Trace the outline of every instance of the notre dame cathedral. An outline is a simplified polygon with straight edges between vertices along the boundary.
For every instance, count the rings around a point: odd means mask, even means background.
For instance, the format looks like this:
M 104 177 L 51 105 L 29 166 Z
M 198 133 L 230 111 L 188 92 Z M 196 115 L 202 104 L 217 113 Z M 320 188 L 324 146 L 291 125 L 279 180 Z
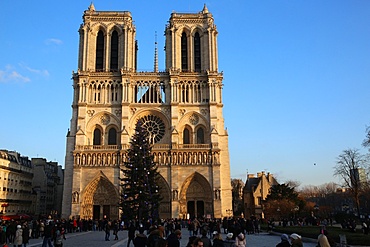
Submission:
M 119 219 L 121 213 L 118 204 L 120 197 L 120 167 L 125 160 L 127 149 L 137 121 L 141 119 L 153 145 L 152 151 L 161 176 L 159 183 L 162 199 L 159 213 L 161 218 L 222 217 L 229 215 L 232 208 L 232 198 L 228 141 L 228 134 L 224 125 L 222 94 L 223 76 L 218 67 L 217 29 L 212 15 L 205 6 L 199 13 L 172 13 L 165 29 L 165 71 L 158 72 L 157 47 L 154 52 L 154 68 L 152 72 L 137 72 L 137 43 L 135 39 L 136 30 L 131 13 L 127 11 L 97 11 L 92 3 L 83 14 L 83 21 L 79 30 L 79 51 L 77 72 L 73 72 L 73 89 L 72 118 L 67 136 L 62 217 L 79 217 L 85 219 L 100 219 L 104 217 L 112 219 Z

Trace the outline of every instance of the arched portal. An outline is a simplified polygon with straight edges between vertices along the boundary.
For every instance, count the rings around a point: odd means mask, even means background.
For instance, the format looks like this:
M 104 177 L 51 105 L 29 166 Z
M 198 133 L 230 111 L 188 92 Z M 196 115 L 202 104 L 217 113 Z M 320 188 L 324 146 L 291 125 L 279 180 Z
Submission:
M 81 210 L 80 214 L 82 219 L 101 219 L 105 217 L 109 219 L 119 219 L 118 206 L 119 198 L 119 194 L 117 190 L 109 179 L 101 171 L 86 187 L 82 193 L 82 199 Z
M 213 207 L 212 190 L 210 185 L 206 178 L 199 173 L 195 172 L 190 176 L 186 179 L 182 187 L 180 195 L 180 215 L 192 218 L 195 217 L 205 217 L 209 214 L 213 218 Z
M 159 209 L 159 218 L 164 219 L 172 218 L 171 217 L 171 192 L 168 184 L 162 176 L 161 175 L 157 182 L 159 187 L 159 192 L 162 198 Z

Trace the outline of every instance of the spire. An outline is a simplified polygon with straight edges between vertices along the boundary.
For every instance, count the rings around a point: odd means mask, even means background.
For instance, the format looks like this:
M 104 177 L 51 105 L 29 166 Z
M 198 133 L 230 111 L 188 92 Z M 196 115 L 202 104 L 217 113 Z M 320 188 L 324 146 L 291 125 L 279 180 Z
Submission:
M 157 41 L 157 32 L 155 32 L 155 47 L 154 62 L 154 72 L 158 72 L 158 56 Z
M 205 14 L 209 13 L 208 9 L 205 3 L 204 5 L 204 9 L 203 7 L 202 13 Z
M 93 3 L 92 1 L 88 9 L 89 11 L 94 12 L 95 10 L 95 8 Z

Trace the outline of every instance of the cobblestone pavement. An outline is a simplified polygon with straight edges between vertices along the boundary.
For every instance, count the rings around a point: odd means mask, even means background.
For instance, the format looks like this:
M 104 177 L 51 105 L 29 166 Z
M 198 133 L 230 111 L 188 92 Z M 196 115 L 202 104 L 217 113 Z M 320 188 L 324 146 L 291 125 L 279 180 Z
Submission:
M 118 235 L 119 240 L 114 240 L 113 241 L 114 237 L 111 233 L 110 241 L 104 241 L 105 233 L 102 231 L 89 231 L 91 232 L 70 233 L 65 235 L 67 239 L 63 243 L 63 247 L 127 247 L 127 231 L 120 231 Z M 247 243 L 247 247 L 275 247 L 280 241 L 280 236 L 268 234 L 269 233 L 263 233 L 259 234 L 246 235 Z M 189 233 L 187 229 L 183 228 L 182 232 L 181 247 L 186 247 L 189 237 Z M 28 247 L 37 247 L 41 246 L 42 242 L 41 238 L 37 239 L 31 239 Z M 304 243 L 304 247 L 315 247 L 317 243 L 310 241 Z M 224 240 L 227 234 L 222 234 Z M 134 247 L 131 242 L 130 247 Z

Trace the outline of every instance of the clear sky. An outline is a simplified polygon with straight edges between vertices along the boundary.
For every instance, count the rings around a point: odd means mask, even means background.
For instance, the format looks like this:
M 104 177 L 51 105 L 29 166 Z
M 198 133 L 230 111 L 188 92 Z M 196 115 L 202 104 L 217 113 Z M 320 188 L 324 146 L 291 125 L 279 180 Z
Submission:
M 95 10 L 131 11 L 135 23 L 139 45 L 138 70 L 153 70 L 154 44 L 155 32 L 158 32 L 159 68 L 164 70 L 164 28 L 172 12 L 200 12 L 205 4 L 213 15 L 218 29 L 219 69 L 224 72 L 224 86 L 223 93 L 225 125 L 228 129 L 231 170 L 231 177 L 245 179 L 246 173 L 269 172 L 275 175 L 280 183 L 289 180 L 299 181 L 304 185 L 319 185 L 330 182 L 338 182 L 338 178 L 333 178 L 333 167 L 339 154 L 345 149 L 358 148 L 363 154 L 367 151 L 361 147 L 366 127 L 370 122 L 370 1 L 314 0 L 294 1 L 272 0 L 268 1 L 252 0 L 190 0 L 160 0 L 156 1 L 134 0 L 94 0 Z M 91 0 L 71 0 L 61 1 L 39 0 L 1 0 L 0 5 L 0 99 L 1 108 L 0 129 L 0 149 L 15 150 L 28 157 L 41 157 L 64 165 L 66 134 L 71 120 L 72 87 L 71 72 L 77 70 L 78 32 L 84 10 L 90 5 Z

